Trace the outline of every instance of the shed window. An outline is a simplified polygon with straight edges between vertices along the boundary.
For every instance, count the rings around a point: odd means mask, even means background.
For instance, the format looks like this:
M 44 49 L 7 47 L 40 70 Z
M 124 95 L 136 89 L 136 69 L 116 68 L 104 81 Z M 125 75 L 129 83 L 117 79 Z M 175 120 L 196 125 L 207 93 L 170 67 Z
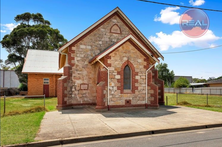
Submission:
M 131 89 L 131 70 L 129 66 L 127 64 L 124 69 L 124 89 L 129 90 Z
M 44 78 L 43 80 L 43 84 L 46 85 L 50 84 L 49 83 L 49 78 Z

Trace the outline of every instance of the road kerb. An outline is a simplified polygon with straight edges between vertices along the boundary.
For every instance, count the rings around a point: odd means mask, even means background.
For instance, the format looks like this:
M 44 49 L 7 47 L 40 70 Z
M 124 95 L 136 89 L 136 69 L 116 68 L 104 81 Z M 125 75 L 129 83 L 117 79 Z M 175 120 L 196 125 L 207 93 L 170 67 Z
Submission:
M 214 124 L 195 126 L 179 128 L 166 129 L 158 130 L 145 131 L 139 132 L 127 133 L 121 134 L 117 134 L 101 136 L 94 136 L 78 138 L 68 138 L 60 139 L 50 140 L 35 142 L 28 143 L 22 144 L 10 145 L 4 146 L 7 147 L 41 147 L 46 146 L 61 145 L 75 143 L 86 142 L 104 140 L 113 139 L 131 137 L 140 136 L 144 135 L 148 135 L 159 134 L 176 132 L 187 131 L 203 129 L 210 128 L 222 127 L 222 123 L 220 124 Z

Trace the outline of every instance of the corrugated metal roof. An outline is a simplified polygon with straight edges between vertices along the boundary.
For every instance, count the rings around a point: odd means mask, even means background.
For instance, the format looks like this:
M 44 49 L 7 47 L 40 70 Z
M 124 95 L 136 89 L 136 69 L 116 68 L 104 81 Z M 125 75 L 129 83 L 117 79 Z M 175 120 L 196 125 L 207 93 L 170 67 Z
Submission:
M 25 63 L 23 67 L 22 73 L 47 73 L 62 74 L 63 72 L 63 68 L 59 70 L 59 61 L 58 63 L 59 57 L 59 52 L 53 51 L 39 50 L 29 49 L 26 56 Z
M 190 83 L 190 86 L 196 86 L 205 85 L 205 83 Z

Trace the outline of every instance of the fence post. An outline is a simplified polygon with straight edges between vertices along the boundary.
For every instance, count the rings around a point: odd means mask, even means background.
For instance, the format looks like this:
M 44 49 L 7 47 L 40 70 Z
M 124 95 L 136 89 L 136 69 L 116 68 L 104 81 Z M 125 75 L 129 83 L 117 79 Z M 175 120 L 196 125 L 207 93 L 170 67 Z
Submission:
M 44 108 L 46 111 L 45 106 L 45 93 L 44 96 Z
M 168 105 L 168 96 L 166 96 L 166 105 Z
M 3 115 L 5 115 L 6 109 L 6 96 L 4 94 L 4 110 Z
M 220 95 L 222 95 L 222 89 L 220 89 Z
M 208 93 L 207 95 L 207 106 L 208 104 Z
M 178 104 L 178 93 L 176 93 L 176 104 Z

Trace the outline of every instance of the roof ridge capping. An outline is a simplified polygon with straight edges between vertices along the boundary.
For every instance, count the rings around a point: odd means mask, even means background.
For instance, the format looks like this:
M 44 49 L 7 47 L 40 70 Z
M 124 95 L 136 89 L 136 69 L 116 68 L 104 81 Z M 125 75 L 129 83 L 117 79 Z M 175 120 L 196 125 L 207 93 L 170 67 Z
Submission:
M 27 52 L 30 50 L 33 51 L 44 51 L 55 52 L 59 52 L 55 50 L 48 50 L 36 49 L 28 49 Z
M 66 48 L 74 42 L 84 35 L 92 29 L 98 25 L 102 22 L 107 18 L 113 14 L 117 12 L 118 14 L 119 12 L 120 17 L 122 17 L 127 23 L 139 36 L 146 44 L 150 46 L 153 51 L 160 57 L 161 57 L 162 60 L 164 60 L 164 58 L 161 54 L 150 42 L 140 31 L 130 20 L 122 11 L 119 7 L 117 7 L 111 11 L 100 19 L 86 29 L 82 32 L 76 36 L 68 42 L 62 46 L 59 50 L 60 51 L 64 50 Z

